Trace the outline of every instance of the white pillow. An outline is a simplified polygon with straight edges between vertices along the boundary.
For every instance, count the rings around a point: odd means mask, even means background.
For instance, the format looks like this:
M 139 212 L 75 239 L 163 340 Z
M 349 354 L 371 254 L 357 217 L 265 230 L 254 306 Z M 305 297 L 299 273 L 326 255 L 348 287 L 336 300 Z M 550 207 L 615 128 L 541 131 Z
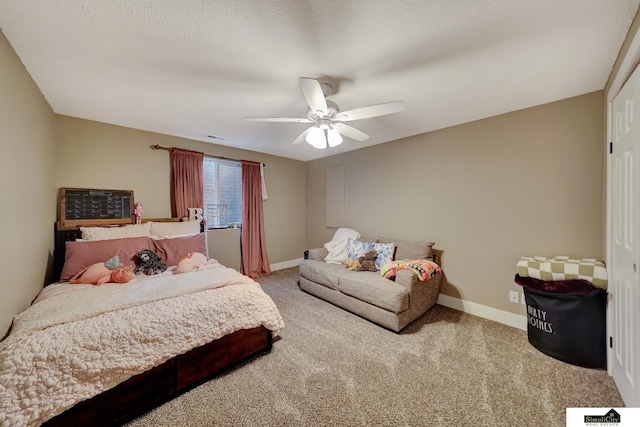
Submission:
M 200 233 L 200 221 L 194 221 L 174 222 L 147 222 L 151 225 L 150 232 L 151 237 L 157 240 L 192 235 Z
M 115 227 L 80 227 L 82 235 L 82 239 L 92 241 L 137 237 L 151 237 L 149 222 L 144 224 L 133 224 Z

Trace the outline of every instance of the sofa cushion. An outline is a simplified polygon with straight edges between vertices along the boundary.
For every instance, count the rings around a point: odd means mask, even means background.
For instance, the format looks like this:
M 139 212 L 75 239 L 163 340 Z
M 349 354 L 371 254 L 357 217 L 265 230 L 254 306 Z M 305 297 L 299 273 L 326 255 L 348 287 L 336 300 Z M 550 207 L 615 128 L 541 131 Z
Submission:
M 348 274 L 344 274 L 340 276 L 338 284 L 338 290 L 345 294 L 392 312 L 399 313 L 409 308 L 409 295 L 406 288 L 390 280 L 383 278 L 379 273 L 373 272 L 356 272 L 347 270 Z
M 394 260 L 413 259 L 432 259 L 432 248 L 435 242 L 423 241 L 411 241 L 401 240 L 380 236 L 379 239 L 380 243 L 396 243 L 396 250 Z
M 307 259 L 302 261 L 299 266 L 299 272 L 301 276 L 309 280 L 333 289 L 337 290 L 338 280 L 343 275 L 350 272 L 345 265 L 339 264 L 327 263 L 323 261 L 319 261 Z

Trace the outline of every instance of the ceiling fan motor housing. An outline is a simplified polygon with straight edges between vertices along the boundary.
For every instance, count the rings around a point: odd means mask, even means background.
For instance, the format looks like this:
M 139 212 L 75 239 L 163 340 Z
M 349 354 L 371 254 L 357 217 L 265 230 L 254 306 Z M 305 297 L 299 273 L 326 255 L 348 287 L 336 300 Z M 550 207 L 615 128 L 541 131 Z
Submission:
M 320 114 L 316 111 L 314 111 L 310 108 L 307 109 L 307 115 L 308 119 L 315 121 L 319 119 L 331 119 L 335 117 L 340 111 L 339 106 L 334 102 L 326 99 L 327 109 L 327 114 Z

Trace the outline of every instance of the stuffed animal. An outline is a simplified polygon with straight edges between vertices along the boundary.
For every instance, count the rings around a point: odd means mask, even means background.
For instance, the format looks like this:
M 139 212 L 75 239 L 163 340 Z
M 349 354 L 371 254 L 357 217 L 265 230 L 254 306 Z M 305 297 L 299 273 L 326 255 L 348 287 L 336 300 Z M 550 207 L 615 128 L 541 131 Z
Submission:
M 153 251 L 148 249 L 140 250 L 136 255 L 138 261 L 136 266 L 134 270 L 135 274 L 142 274 L 149 275 L 158 274 L 163 272 L 167 270 L 167 265 L 158 254 Z
M 350 258 L 347 258 L 344 263 L 350 271 L 358 271 L 359 267 L 360 267 L 360 263 L 358 260 L 354 260 Z
M 214 259 L 208 259 L 204 254 L 197 252 L 192 252 L 187 255 L 180 260 L 174 272 L 175 273 L 183 273 L 193 271 L 200 271 L 208 268 L 214 264 L 218 261 Z
M 75 284 L 90 284 L 99 285 L 110 282 L 121 283 L 125 283 L 133 279 L 132 271 L 134 266 L 124 267 L 119 262 L 119 257 L 116 256 L 103 263 L 96 263 L 87 267 L 79 272 L 70 279 L 70 283 Z
M 127 283 L 135 278 L 134 270 L 135 266 L 133 265 L 123 267 L 117 267 L 111 271 L 111 282 L 120 283 Z
M 358 262 L 359 260 L 360 266 L 359 271 L 370 271 L 374 272 L 378 270 L 377 269 L 375 263 L 376 257 L 377 259 L 377 254 L 376 250 L 373 250 L 358 258 Z
M 104 262 L 100 263 L 96 263 L 85 268 L 79 272 L 75 275 L 69 280 L 71 284 L 89 284 L 100 285 L 109 281 L 111 277 L 111 270 L 107 268 Z

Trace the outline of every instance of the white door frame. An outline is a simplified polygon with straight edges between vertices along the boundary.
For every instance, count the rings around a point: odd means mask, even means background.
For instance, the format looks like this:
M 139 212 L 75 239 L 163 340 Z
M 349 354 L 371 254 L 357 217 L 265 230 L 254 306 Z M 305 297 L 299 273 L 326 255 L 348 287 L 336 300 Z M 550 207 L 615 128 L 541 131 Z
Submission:
M 636 64 L 640 61 L 640 28 L 633 37 L 628 50 L 619 67 L 605 96 L 606 102 L 606 128 L 605 155 L 607 159 L 606 188 L 606 219 L 605 242 L 606 243 L 605 254 L 606 264 L 611 265 L 612 244 L 611 241 L 613 235 L 611 214 L 612 206 L 612 193 L 611 189 L 612 181 L 612 156 L 609 155 L 609 144 L 613 139 L 613 100 L 620 90 L 634 69 Z M 607 370 L 609 375 L 612 375 L 612 368 L 613 352 L 609 344 L 609 339 L 612 335 L 612 328 L 613 322 L 611 310 L 607 309 Z M 609 273 L 609 283 L 611 278 Z

